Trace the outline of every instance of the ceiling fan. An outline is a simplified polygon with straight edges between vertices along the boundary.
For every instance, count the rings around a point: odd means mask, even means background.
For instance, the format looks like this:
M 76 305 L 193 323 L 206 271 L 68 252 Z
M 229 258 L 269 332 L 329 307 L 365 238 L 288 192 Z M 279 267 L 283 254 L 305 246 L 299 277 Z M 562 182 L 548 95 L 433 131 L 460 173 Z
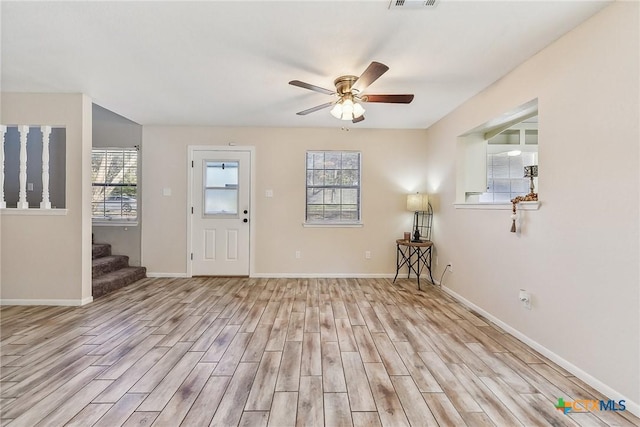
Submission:
M 381 63 L 373 61 L 367 68 L 360 77 L 349 75 L 341 76 L 335 79 L 334 83 L 336 90 L 334 91 L 297 80 L 291 80 L 288 84 L 328 95 L 337 96 L 336 100 L 323 104 L 298 112 L 297 115 L 305 115 L 332 106 L 331 114 L 335 117 L 342 120 L 351 120 L 354 124 L 364 120 L 364 109 L 361 103 L 373 102 L 374 103 L 392 103 L 407 104 L 412 102 L 414 94 L 363 94 L 362 92 L 387 71 L 389 67 Z

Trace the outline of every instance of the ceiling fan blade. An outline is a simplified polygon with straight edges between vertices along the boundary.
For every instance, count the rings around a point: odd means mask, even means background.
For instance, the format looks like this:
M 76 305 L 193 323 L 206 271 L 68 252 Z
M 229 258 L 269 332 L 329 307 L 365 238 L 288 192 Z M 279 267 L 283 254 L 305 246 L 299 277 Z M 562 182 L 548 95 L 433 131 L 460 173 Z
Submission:
M 300 115 L 306 115 L 313 112 L 326 108 L 333 105 L 336 102 L 329 102 L 324 104 L 301 111 L 295 114 Z
M 360 93 L 387 71 L 389 67 L 381 63 L 373 61 L 367 68 L 352 86 L 352 90 L 354 90 Z
M 365 119 L 364 115 L 362 115 L 358 117 L 352 119 L 352 123 L 358 123 L 365 120 Z
M 318 92 L 325 94 L 331 95 L 335 94 L 335 91 L 330 90 L 317 86 L 297 80 L 293 80 L 288 83 L 291 85 Z
M 407 104 L 412 102 L 414 95 L 412 94 L 399 94 L 395 95 L 364 95 L 360 98 L 363 102 L 386 103 L 396 103 Z

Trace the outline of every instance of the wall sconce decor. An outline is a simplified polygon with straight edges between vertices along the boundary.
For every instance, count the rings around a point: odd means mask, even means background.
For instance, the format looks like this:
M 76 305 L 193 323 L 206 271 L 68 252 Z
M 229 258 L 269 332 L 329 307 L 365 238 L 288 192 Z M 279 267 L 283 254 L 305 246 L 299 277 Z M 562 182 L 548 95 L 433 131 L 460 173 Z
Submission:
M 413 212 L 414 212 L 413 230 L 413 237 L 411 241 L 415 243 L 418 242 L 429 241 L 431 234 L 431 226 L 433 213 L 431 205 L 429 203 L 429 198 L 428 194 L 423 194 L 418 193 L 407 195 L 407 210 Z

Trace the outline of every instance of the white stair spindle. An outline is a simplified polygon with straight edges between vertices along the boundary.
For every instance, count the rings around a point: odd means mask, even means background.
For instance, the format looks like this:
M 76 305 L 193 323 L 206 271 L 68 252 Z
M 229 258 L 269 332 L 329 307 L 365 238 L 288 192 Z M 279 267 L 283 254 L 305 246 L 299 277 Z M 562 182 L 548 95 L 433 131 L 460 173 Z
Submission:
M 25 125 L 20 125 L 18 128 L 20 136 L 20 154 L 19 158 L 20 162 L 19 171 L 19 199 L 17 205 L 17 209 L 28 209 L 29 207 L 26 196 L 27 178 L 27 135 L 29 131 L 29 126 Z
M 4 178 L 5 174 L 4 169 L 4 150 L 5 140 L 7 128 L 5 125 L 0 125 L 0 169 L 0 208 L 6 208 L 6 203 L 4 193 Z
M 42 136 L 42 183 L 43 187 L 42 192 L 42 200 L 40 204 L 40 209 L 51 209 L 50 197 L 49 190 L 49 146 L 51 130 L 51 126 L 41 126 Z

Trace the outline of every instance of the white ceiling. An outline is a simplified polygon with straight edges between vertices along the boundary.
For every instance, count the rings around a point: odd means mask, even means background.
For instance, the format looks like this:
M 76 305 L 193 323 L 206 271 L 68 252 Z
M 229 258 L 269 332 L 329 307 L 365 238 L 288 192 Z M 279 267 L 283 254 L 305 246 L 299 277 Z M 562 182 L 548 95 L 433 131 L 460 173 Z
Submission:
M 332 1 L 91 2 L 1 2 L 2 46 L 1 83 L 3 92 L 84 92 L 96 103 L 141 124 L 233 126 L 330 127 L 408 128 L 426 128 L 609 3 L 605 1 L 440 1 L 435 9 L 389 10 L 389 0 Z M 332 100 L 330 96 L 287 85 L 294 78 L 332 90 L 335 77 L 344 74 L 360 75 L 374 59 L 391 68 L 364 93 L 415 93 L 415 99 L 410 105 L 366 104 L 366 121 L 354 125 L 334 119 L 326 109 L 301 117 L 294 113 Z

